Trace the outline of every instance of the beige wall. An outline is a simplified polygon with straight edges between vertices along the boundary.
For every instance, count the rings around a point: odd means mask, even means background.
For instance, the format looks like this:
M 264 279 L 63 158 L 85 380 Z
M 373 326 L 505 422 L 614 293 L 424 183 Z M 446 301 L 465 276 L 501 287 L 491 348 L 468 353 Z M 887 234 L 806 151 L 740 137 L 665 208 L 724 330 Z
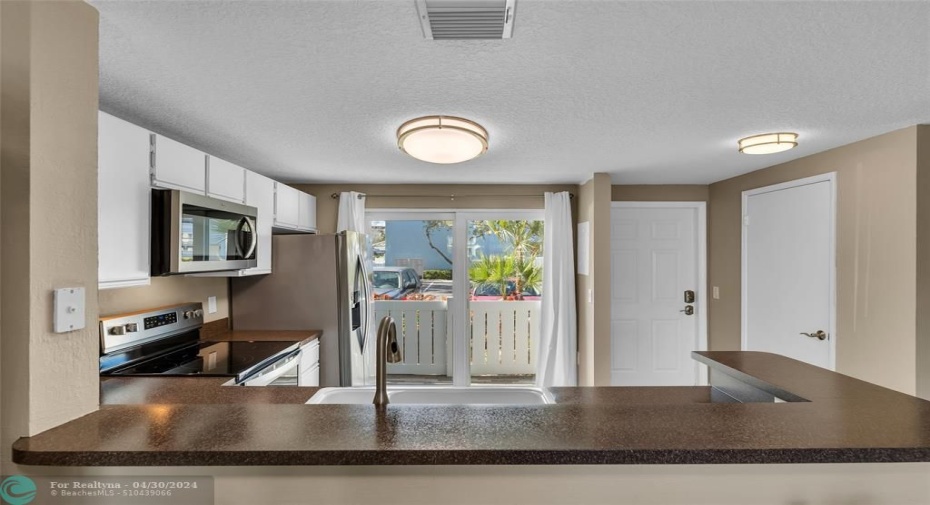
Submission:
M 589 275 L 576 275 L 576 284 L 578 312 L 579 382 L 582 386 L 606 385 L 610 384 L 610 251 L 610 208 L 611 194 L 610 175 L 603 173 L 598 173 L 579 188 L 578 222 L 589 222 L 590 232 L 588 247 Z
M 227 318 L 229 313 L 228 290 L 228 279 L 220 277 L 197 277 L 171 276 L 169 277 L 155 277 L 151 279 L 151 285 L 125 288 L 101 290 L 98 297 L 101 315 L 111 315 L 143 309 L 188 302 L 202 302 L 206 312 L 208 306 L 208 297 L 217 296 L 217 313 L 205 313 L 205 322 Z
M 915 388 L 916 223 L 917 203 L 916 181 L 917 127 L 911 127 L 710 185 L 709 224 L 710 261 L 709 284 L 720 288 L 720 300 L 711 300 L 709 320 L 709 345 L 712 350 L 735 350 L 740 348 L 741 191 L 833 171 L 837 171 L 837 360 L 837 371 L 913 395 Z
M 578 386 L 594 386 L 594 305 L 588 301 L 588 294 L 590 290 L 593 294 L 593 276 L 577 274 L 576 281 L 577 323 L 578 327 L 577 335 L 578 355 Z M 578 224 L 586 223 L 590 226 L 594 219 L 594 180 L 592 179 L 579 186 L 578 197 L 578 209 L 577 218 Z M 587 248 L 588 252 L 587 257 L 588 264 L 591 265 L 592 257 L 592 241 L 589 236 Z M 581 261 L 580 256 L 575 262 Z
M 376 185 L 354 184 L 325 185 L 309 184 L 300 185 L 294 184 L 295 188 L 313 195 L 317 197 L 317 226 L 320 233 L 334 233 L 337 221 L 338 199 L 331 198 L 331 194 L 346 191 L 356 191 L 371 195 L 366 200 L 366 207 L 372 209 L 393 208 L 416 209 L 543 209 L 543 192 L 553 192 L 568 191 L 575 194 L 579 188 L 574 185 Z M 507 195 L 528 195 L 517 197 Z M 573 214 L 578 214 L 573 207 Z
M 614 185 L 611 189 L 611 201 L 709 201 L 709 186 L 705 185 Z
M 97 89 L 97 11 L 81 1 L 58 2 L 2 2 L 2 150 L 2 265 L 2 354 L 2 444 L 4 471 L 8 470 L 9 445 L 16 437 L 34 434 L 95 410 L 98 404 L 97 349 L 97 237 L 96 233 Z M 86 289 L 86 329 L 60 334 L 52 333 L 52 290 L 80 285 Z
M 917 292 L 916 315 L 916 392 L 918 396 L 930 400 L 930 126 L 923 125 L 917 127 L 917 182 L 916 186 L 917 196 L 917 271 L 916 280 Z

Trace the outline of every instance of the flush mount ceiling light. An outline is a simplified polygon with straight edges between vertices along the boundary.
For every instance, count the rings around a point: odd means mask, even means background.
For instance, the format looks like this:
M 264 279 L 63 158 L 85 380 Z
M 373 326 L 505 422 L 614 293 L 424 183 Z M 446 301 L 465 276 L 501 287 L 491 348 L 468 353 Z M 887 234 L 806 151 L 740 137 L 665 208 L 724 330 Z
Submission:
M 436 115 L 417 118 L 403 123 L 397 130 L 398 147 L 407 154 L 417 159 L 431 163 L 450 164 L 467 161 L 483 154 L 488 148 L 488 133 L 483 127 L 473 121 L 456 117 Z
M 776 153 L 788 150 L 797 146 L 798 133 L 783 132 L 781 133 L 771 133 L 756 135 L 738 140 L 739 152 L 747 154 L 769 154 Z

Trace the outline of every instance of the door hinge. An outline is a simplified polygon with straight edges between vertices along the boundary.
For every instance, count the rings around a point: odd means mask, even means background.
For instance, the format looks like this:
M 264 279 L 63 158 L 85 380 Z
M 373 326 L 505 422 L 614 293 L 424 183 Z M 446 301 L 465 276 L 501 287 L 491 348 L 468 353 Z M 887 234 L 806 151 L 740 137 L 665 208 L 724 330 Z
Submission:
M 156 138 L 155 134 L 150 134 L 150 173 L 154 176 L 156 168 Z
M 749 226 L 750 224 L 750 218 L 748 215 L 743 217 L 743 226 Z

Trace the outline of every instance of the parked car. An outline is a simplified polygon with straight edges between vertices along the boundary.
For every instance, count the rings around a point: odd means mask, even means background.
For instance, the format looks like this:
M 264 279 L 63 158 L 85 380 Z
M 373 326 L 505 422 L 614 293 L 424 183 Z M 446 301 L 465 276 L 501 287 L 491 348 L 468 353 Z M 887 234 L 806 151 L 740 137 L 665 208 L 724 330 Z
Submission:
M 473 287 L 471 295 L 471 300 L 500 300 L 503 298 L 500 292 L 500 285 L 493 283 L 480 283 Z M 522 291 L 522 300 L 538 300 L 542 297 L 538 291 L 531 287 L 524 287 Z M 516 283 L 508 280 L 506 290 L 506 299 L 516 299 Z
M 373 268 L 372 282 L 375 299 L 398 300 L 402 300 L 407 296 L 413 294 L 418 293 L 422 285 L 422 283 L 417 273 L 413 268 L 405 267 L 395 267 L 377 266 Z

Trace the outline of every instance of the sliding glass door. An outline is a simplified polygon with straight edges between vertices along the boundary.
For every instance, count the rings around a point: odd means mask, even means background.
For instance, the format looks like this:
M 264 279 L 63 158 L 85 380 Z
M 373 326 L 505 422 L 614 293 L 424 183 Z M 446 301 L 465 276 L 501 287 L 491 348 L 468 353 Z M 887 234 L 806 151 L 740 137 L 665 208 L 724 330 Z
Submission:
M 396 384 L 509 384 L 534 382 L 542 281 L 542 240 L 544 231 L 541 211 L 368 211 L 368 220 L 373 246 L 373 263 L 374 308 L 376 321 L 385 316 L 392 316 L 397 324 L 399 343 L 404 351 L 404 361 L 388 366 L 388 382 Z

